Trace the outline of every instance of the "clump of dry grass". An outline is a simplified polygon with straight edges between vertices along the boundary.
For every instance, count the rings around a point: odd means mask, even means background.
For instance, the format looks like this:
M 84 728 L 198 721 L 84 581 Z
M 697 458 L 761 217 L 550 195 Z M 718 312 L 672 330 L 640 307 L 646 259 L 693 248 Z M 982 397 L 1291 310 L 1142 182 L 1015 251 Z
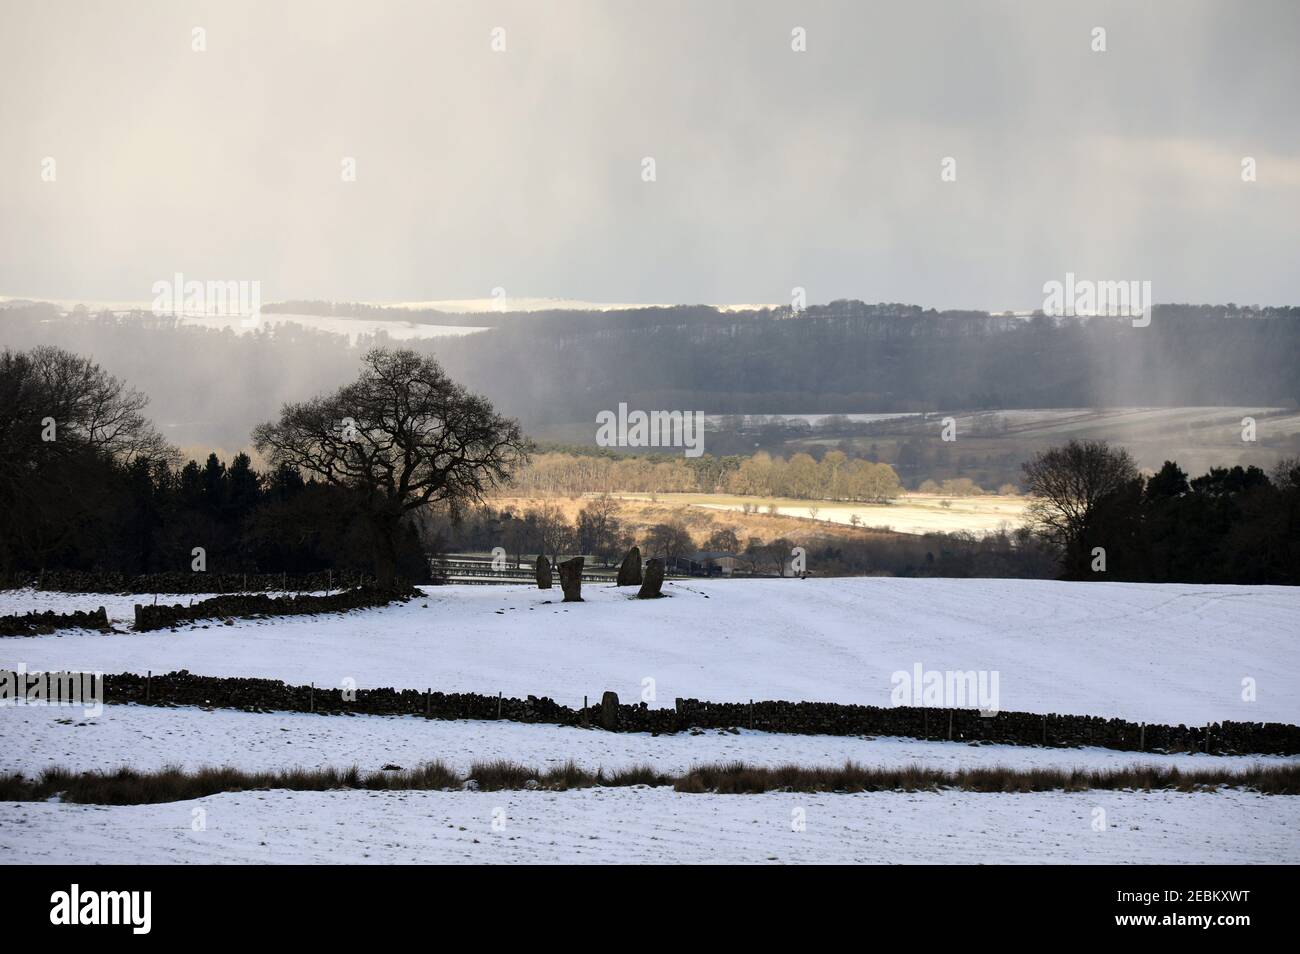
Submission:
M 534 788 L 557 791 L 595 787 L 623 787 L 639 785 L 658 786 L 671 786 L 675 779 L 647 765 L 638 765 L 618 770 L 608 775 L 601 768 L 595 772 L 579 767 L 572 759 L 560 766 L 542 771 L 506 761 L 476 763 L 471 766 L 468 776 L 476 782 L 480 790 L 489 791 Z
M 74 773 L 58 768 L 47 769 L 35 780 L 16 774 L 0 776 L 0 800 L 27 801 L 46 800 L 57 796 L 61 801 L 82 804 L 129 805 L 189 800 L 225 792 L 266 790 L 319 791 L 357 789 L 384 790 L 424 790 L 457 787 L 461 778 L 442 762 L 431 762 L 409 771 L 363 773 L 355 766 L 345 769 L 318 769 L 294 768 L 269 772 L 251 772 L 230 767 L 203 767 L 191 772 L 174 765 L 146 772 L 123 768 L 107 772 Z
M 472 764 L 467 777 L 476 781 L 480 790 L 488 791 L 524 789 L 528 781 L 532 780 L 540 784 L 538 772 L 522 765 L 504 760 L 497 760 L 488 762 L 477 762 Z
M 849 761 L 840 767 L 806 767 L 795 765 L 757 767 L 736 763 L 696 766 L 673 783 L 676 791 L 727 794 L 746 794 L 772 791 L 831 792 L 917 791 L 947 789 L 980 792 L 1024 793 L 1050 791 L 1125 790 L 1213 790 L 1220 786 L 1247 788 L 1267 794 L 1300 794 L 1300 762 L 1266 766 L 1257 763 L 1242 772 L 1219 767 L 1186 771 L 1173 767 L 1138 765 L 1106 769 L 1013 768 L 1004 766 L 981 767 L 951 771 L 912 765 L 898 768 L 870 767 Z

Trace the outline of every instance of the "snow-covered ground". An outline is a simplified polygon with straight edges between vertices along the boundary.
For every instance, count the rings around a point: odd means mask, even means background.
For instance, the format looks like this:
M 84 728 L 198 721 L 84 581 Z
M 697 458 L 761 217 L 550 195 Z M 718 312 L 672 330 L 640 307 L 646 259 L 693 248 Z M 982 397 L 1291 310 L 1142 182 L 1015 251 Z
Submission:
M 425 598 L 394 606 L 339 615 L 208 623 L 146 634 L 67 631 L 58 635 L 0 639 L 0 667 L 156 672 L 184 669 L 208 675 L 272 677 L 293 683 L 337 686 L 350 676 L 359 685 L 548 696 L 571 706 L 614 689 L 623 701 L 637 701 L 653 679 L 654 705 L 671 706 L 676 696 L 722 701 L 781 699 L 888 705 L 892 674 L 920 664 L 927 670 L 998 671 L 1001 708 L 1193 724 L 1223 720 L 1300 722 L 1299 588 L 1271 587 L 1070 583 L 1050 581 L 857 578 L 693 581 L 666 585 L 669 600 L 636 601 L 629 590 L 587 584 L 582 604 L 560 604 L 560 593 L 523 586 L 453 586 L 430 588 Z M 90 609 L 103 603 L 118 622 L 129 621 L 131 605 L 153 597 L 56 596 L 13 591 L 0 594 L 1 613 L 53 606 Z M 1255 679 L 1257 702 L 1243 702 L 1243 679 Z
M 1014 794 L 930 793 L 692 795 L 657 789 L 595 789 L 566 792 L 233 792 L 187 802 L 120 807 L 0 802 L 0 857 L 7 863 L 709 863 L 1300 863 L 1296 798 L 1232 791 L 1212 793 L 1114 792 Z
M 26 588 L 20 589 L 0 590 L 0 615 L 50 611 L 66 613 L 75 610 L 94 610 L 101 606 L 105 607 L 110 621 L 120 627 L 132 625 L 134 617 L 133 609 L 135 604 L 159 603 L 168 605 L 177 604 L 187 605 L 216 597 L 218 593 L 172 594 L 127 594 L 63 593 Z M 267 591 L 263 596 L 280 597 L 293 594 L 288 591 Z M 326 595 L 322 589 L 309 595 Z
M 309 329 L 348 336 L 354 343 L 359 334 L 372 335 L 382 331 L 395 340 L 425 339 L 449 336 L 462 336 L 486 330 L 481 327 L 430 324 L 399 320 L 371 319 L 268 312 L 262 314 L 255 320 L 233 316 L 211 316 L 185 317 L 180 320 L 181 324 L 218 330 L 229 330 L 237 334 L 261 331 L 279 324 L 296 324 Z
M 175 764 L 190 770 L 205 766 L 231 766 L 253 771 L 292 767 L 380 769 L 390 763 L 409 768 L 438 759 L 464 774 L 474 761 L 503 759 L 544 770 L 572 760 L 585 769 L 610 771 L 647 763 L 663 773 L 682 774 L 695 765 L 739 761 L 754 765 L 838 766 L 849 760 L 872 766 L 922 765 L 947 771 L 980 766 L 1120 768 L 1139 763 L 1194 769 L 1225 767 L 1238 771 L 1254 764 L 1279 764 L 1300 760 L 1265 757 L 1139 754 L 1094 748 L 1066 749 L 955 743 L 907 739 L 790 735 L 745 731 L 652 735 L 500 721 L 428 720 L 416 717 L 342 716 L 110 705 L 97 718 L 83 718 L 78 710 L 30 705 L 0 709 L 0 772 L 19 772 L 30 777 L 49 767 L 86 771 L 132 767 L 146 772 Z
M 1299 722 L 1300 655 L 1295 637 L 1300 591 L 1283 588 L 972 580 L 792 579 L 670 583 L 671 600 L 635 601 L 629 590 L 587 585 L 584 604 L 559 605 L 559 594 L 526 587 L 449 586 L 403 605 L 337 615 L 197 624 L 173 632 L 127 633 L 133 605 L 153 597 L 0 592 L 0 613 L 106 607 L 118 630 L 0 639 L 0 666 L 263 676 L 331 686 L 350 676 L 360 685 L 550 695 L 571 705 L 611 688 L 633 702 L 652 678 L 658 706 L 678 695 L 719 700 L 781 698 L 888 704 L 893 671 L 913 668 L 999 670 L 1001 708 L 1086 713 L 1175 722 L 1241 719 Z M 167 804 L 117 807 L 0 802 L 0 857 L 7 862 L 753 862 L 841 862 L 1300 863 L 1300 799 L 1238 791 L 993 794 L 953 792 L 844 794 L 682 795 L 663 789 L 596 789 L 570 792 L 245 792 Z M 254 769 L 402 765 L 440 759 L 463 773 L 474 760 L 505 759 L 542 768 L 568 761 L 607 771 L 642 763 L 675 774 L 706 762 L 836 765 L 851 759 L 868 765 L 1121 767 L 1138 762 L 1203 767 L 1287 760 L 969 745 L 911 740 L 709 732 L 657 736 L 506 722 L 110 706 L 93 720 L 70 708 L 0 707 L 0 772 L 224 765 Z M 1241 679 L 1257 681 L 1258 702 L 1241 702 Z

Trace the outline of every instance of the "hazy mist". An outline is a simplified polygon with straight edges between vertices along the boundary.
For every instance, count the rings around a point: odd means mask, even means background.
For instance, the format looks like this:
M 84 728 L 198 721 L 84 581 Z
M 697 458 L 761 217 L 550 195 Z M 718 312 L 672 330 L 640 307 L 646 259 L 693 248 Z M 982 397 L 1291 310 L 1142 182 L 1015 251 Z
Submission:
M 954 308 L 1035 308 L 1044 282 L 1071 272 L 1115 279 L 1151 279 L 1157 301 L 1290 303 L 1299 299 L 1300 199 L 1300 6 L 1293 2 L 1056 4 L 674 3 L 22 3 L 4 0 L 0 58 L 0 295 L 145 300 L 154 281 L 173 275 L 262 281 L 264 297 L 406 300 L 486 297 L 495 286 L 513 295 L 651 302 L 787 302 L 796 285 L 815 303 L 846 297 Z M 1257 159 L 1258 182 L 1241 181 L 1242 157 Z M 940 182 L 940 161 L 957 159 L 957 181 Z M 1107 52 L 1091 51 L 1093 27 L 1107 29 Z M 356 182 L 340 181 L 343 157 L 356 158 Z M 807 52 L 791 51 L 793 28 L 806 29 Z M 657 181 L 642 181 L 642 158 L 655 158 Z M 505 28 L 505 52 L 490 49 L 493 28 Z M 41 179 L 44 158 L 57 160 L 57 180 Z M 206 51 L 192 50 L 194 27 L 205 29 Z

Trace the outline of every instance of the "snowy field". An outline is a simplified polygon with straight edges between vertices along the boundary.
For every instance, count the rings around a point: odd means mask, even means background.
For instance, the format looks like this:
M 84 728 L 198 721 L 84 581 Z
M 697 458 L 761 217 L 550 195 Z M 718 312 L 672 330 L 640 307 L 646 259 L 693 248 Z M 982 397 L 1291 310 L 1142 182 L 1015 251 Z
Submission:
M 1118 792 L 1013 794 L 931 793 L 692 795 L 657 789 L 593 789 L 565 792 L 232 792 L 187 802 L 119 807 L 0 802 L 0 857 L 7 863 L 639 863 L 1108 863 L 1295 863 L 1300 861 L 1300 833 L 1295 798 L 1231 791 L 1214 793 Z M 1104 811 L 1105 830 L 1093 830 L 1098 808 Z
M 263 313 L 254 321 L 236 316 L 225 317 L 217 316 L 185 317 L 181 319 L 180 324 L 218 330 L 229 330 L 237 334 L 262 331 L 279 324 L 296 324 L 308 329 L 346 336 L 353 342 L 361 335 L 372 335 L 383 331 L 390 339 L 403 341 L 451 336 L 462 336 L 485 330 L 484 328 L 452 325 L 439 325 L 408 321 L 280 313 Z
M 928 670 L 986 670 L 999 672 L 1000 708 L 1192 724 L 1223 720 L 1300 722 L 1299 590 L 1295 588 L 1054 582 L 1050 581 L 853 578 L 695 581 L 667 585 L 668 600 L 636 601 L 628 589 L 586 585 L 583 604 L 559 604 L 560 590 L 540 591 L 528 586 L 453 586 L 429 588 L 423 600 L 342 615 L 205 623 L 145 634 L 68 631 L 57 635 L 0 639 L 0 667 L 156 672 L 184 669 L 207 675 L 271 677 L 292 683 L 337 686 L 350 676 L 360 688 L 381 686 L 546 696 L 571 706 L 611 689 L 624 701 L 640 700 L 644 679 L 653 679 L 654 706 L 672 706 L 675 696 L 721 701 L 779 699 L 889 705 L 892 673 L 920 664 Z M 0 595 L 0 614 L 47 607 L 90 608 L 104 604 L 118 624 L 129 623 L 131 605 L 153 597 L 60 596 L 11 590 Z M 1257 702 L 1242 701 L 1242 679 L 1256 679 Z
M 735 761 L 756 765 L 839 766 L 850 760 L 873 766 L 902 767 L 918 764 L 945 771 L 986 766 L 1116 769 L 1138 764 L 1195 769 L 1228 768 L 1236 772 L 1256 763 L 1270 765 L 1299 761 L 1287 758 L 1141 754 L 1094 748 L 1064 749 L 879 738 L 776 734 L 748 730 L 653 735 L 501 721 L 445 720 L 380 716 L 334 717 L 301 713 L 247 713 L 233 710 L 110 705 L 95 719 L 82 718 L 76 709 L 30 706 L 0 709 L 0 772 L 19 772 L 30 777 L 51 766 L 77 771 L 109 771 L 123 766 L 152 771 L 173 764 L 191 770 L 206 766 L 230 766 L 252 771 L 288 768 L 344 768 L 354 765 L 371 772 L 393 763 L 408 769 L 438 759 L 464 774 L 474 761 L 504 759 L 538 769 L 560 766 L 571 759 L 584 769 L 612 771 L 647 763 L 663 773 L 684 774 L 695 765 Z
M 174 632 L 129 633 L 133 605 L 153 597 L 3 591 L 0 613 L 106 607 L 116 630 L 0 639 L 0 668 L 193 671 L 335 685 L 348 676 L 360 685 L 549 695 L 572 706 L 609 688 L 635 702 L 648 676 L 662 706 L 678 695 L 717 700 L 779 698 L 888 704 L 893 670 L 998 669 L 1002 708 L 1099 714 L 1173 723 L 1233 719 L 1300 721 L 1300 652 L 1295 647 L 1300 591 L 1288 588 L 882 579 L 692 581 L 668 585 L 672 598 L 646 603 L 610 586 L 584 586 L 585 604 L 560 605 L 558 590 L 481 586 L 435 587 L 410 603 L 346 614 L 189 625 Z M 693 795 L 641 788 L 545 792 L 244 792 L 165 804 L 116 807 L 0 802 L 0 857 L 7 863 L 76 862 L 179 863 L 567 863 L 998 863 L 1300 863 L 1300 798 L 1243 792 L 925 793 Z M 659 736 L 502 722 L 109 705 L 93 720 L 72 709 L 30 706 L 0 708 L 0 771 L 34 775 L 52 766 L 76 771 L 229 765 L 249 770 L 402 766 L 438 759 L 462 773 L 476 760 L 505 759 L 544 769 L 572 759 L 584 768 L 614 770 L 644 763 L 671 774 L 716 761 L 834 766 L 850 760 L 874 766 L 1117 768 L 1137 764 L 1243 768 L 1295 759 L 1148 754 L 869 738 L 710 731 Z M 1241 703 L 1240 679 L 1258 680 L 1258 702 Z M 1105 831 L 1093 830 L 1099 807 L 1105 811 Z

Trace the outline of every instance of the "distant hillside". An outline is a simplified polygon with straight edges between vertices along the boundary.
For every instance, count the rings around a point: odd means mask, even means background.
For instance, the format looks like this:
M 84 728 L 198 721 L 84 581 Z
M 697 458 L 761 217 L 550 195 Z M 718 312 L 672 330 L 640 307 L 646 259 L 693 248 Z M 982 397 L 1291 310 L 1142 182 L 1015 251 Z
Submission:
M 12 305 L 0 311 L 0 345 L 22 348 L 48 343 L 89 355 L 152 396 L 151 412 L 174 441 L 242 447 L 253 424 L 271 416 L 280 404 L 335 387 L 354 376 L 359 348 L 393 342 L 375 322 L 391 319 L 497 327 L 464 337 L 439 337 L 401 343 L 437 355 L 454 377 L 486 395 L 533 432 L 585 440 L 596 412 L 626 401 L 631 407 L 694 410 L 715 414 L 793 414 L 982 409 L 1195 406 L 1295 407 L 1300 393 L 1300 308 L 1157 305 L 1149 328 L 1136 328 L 1122 319 L 1068 319 L 925 310 L 911 305 L 834 302 L 792 316 L 788 309 L 726 310 L 703 305 L 609 311 L 567 310 L 460 316 L 367 306 L 316 304 L 337 318 L 366 318 L 355 338 L 289 323 L 245 333 L 189 327 L 145 314 L 65 313 L 51 305 Z M 312 302 L 277 305 L 301 314 Z
M 434 347 L 455 376 L 492 395 L 531 425 L 593 420 L 595 412 L 626 399 L 631 406 L 692 409 L 718 414 L 780 414 L 1112 406 L 1229 405 L 1294 406 L 1300 393 L 1300 308 L 1262 309 L 1210 306 L 1157 306 L 1150 327 L 1136 328 L 1126 319 L 991 316 L 983 312 L 933 312 L 910 306 L 838 302 L 793 316 L 781 310 L 729 313 L 702 306 L 605 313 L 546 313 L 459 341 L 439 341 Z

